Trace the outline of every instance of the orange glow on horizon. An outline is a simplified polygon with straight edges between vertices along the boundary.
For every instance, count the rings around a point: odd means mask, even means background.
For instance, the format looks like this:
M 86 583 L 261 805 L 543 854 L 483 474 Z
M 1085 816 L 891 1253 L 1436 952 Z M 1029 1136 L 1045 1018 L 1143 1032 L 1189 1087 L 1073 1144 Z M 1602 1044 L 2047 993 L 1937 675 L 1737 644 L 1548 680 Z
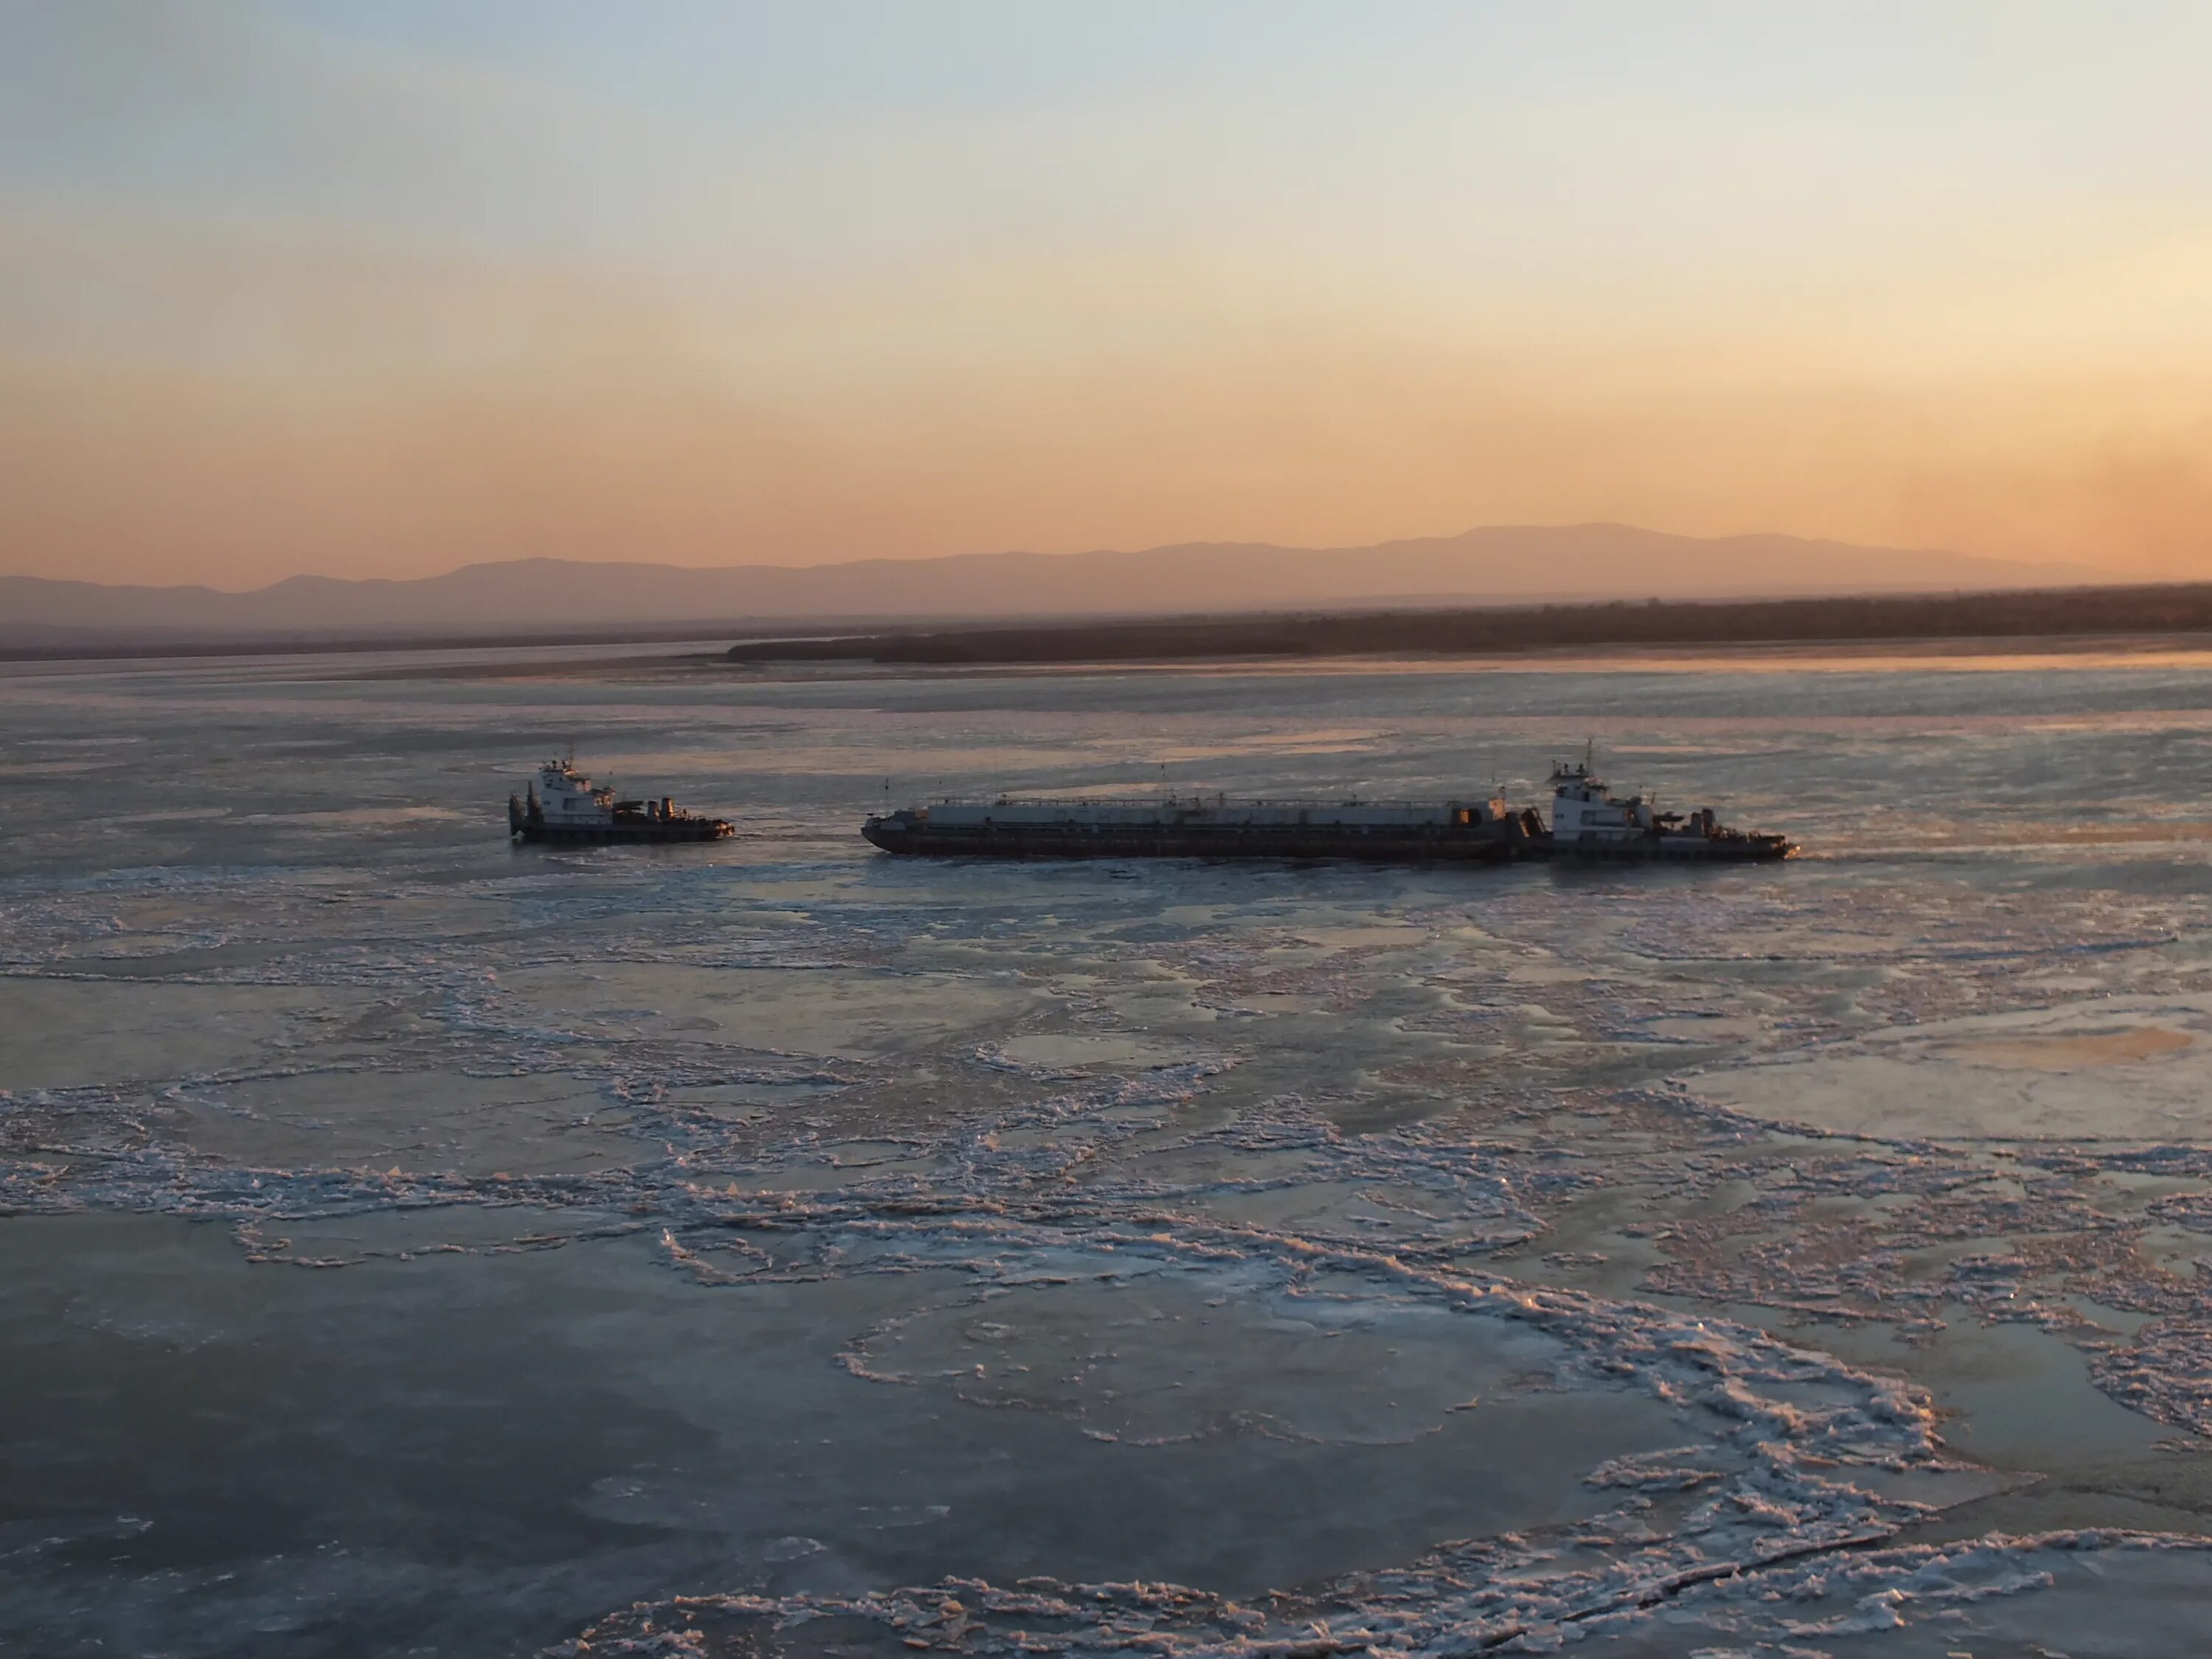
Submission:
M 921 77 L 911 100 L 860 98 L 833 52 L 793 91 L 747 32 L 800 27 L 749 13 L 686 53 L 611 29 L 554 76 L 431 39 L 364 46 L 309 19 L 216 10 L 103 31 L 58 10 L 30 30 L 68 99 L 40 93 L 38 52 L 15 54 L 57 171 L 0 162 L 0 572 L 245 587 L 299 573 L 404 577 L 522 556 L 736 565 L 1241 540 L 1341 547 L 1495 524 L 1615 520 L 1694 535 L 1764 532 L 2098 566 L 2124 575 L 2212 576 L 2212 227 L 2189 168 L 2211 41 L 2076 27 L 1917 33 L 1911 20 L 1780 19 L 1799 46 L 1593 44 L 1567 19 L 1426 13 L 1340 85 L 1326 17 L 1257 43 L 1206 8 L 1169 13 L 1127 39 L 1071 9 L 958 36 L 977 63 L 1008 53 L 1003 88 L 957 52 L 882 70 Z M 2132 66 L 2094 131 L 2056 125 L 2051 92 L 2102 60 Z M 1986 85 L 1905 76 L 1905 49 L 1972 56 Z M 1210 76 L 1163 81 L 1162 45 L 1212 54 Z M 1799 88 L 1798 102 L 1729 94 L 1753 69 Z M 583 94 L 570 81 L 635 56 L 636 80 Z M 747 72 L 753 106 L 696 94 Z M 1555 82 L 1523 82 L 1515 52 L 1551 66 Z

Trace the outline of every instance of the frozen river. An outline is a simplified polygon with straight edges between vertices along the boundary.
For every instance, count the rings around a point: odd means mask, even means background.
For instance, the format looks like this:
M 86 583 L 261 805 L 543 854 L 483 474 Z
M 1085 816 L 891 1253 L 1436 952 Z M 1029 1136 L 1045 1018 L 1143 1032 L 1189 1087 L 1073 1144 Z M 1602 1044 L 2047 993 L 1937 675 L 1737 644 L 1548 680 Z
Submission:
M 779 677 L 698 663 L 432 655 L 0 669 L 0 745 L 10 790 L 0 853 L 0 1649 L 49 1655 L 1266 1654 L 1579 1650 L 1599 1655 L 2161 1655 L 2203 1645 L 2212 1558 L 2212 654 L 2007 659 L 1771 654 L 1721 659 Z M 1788 866 L 1666 872 L 900 861 L 855 833 L 884 799 L 1001 788 L 1533 798 L 1551 760 L 1594 740 L 1612 782 L 1802 842 Z M 509 846 L 503 804 L 535 762 L 573 742 L 590 773 L 738 819 L 736 840 L 688 848 L 556 851 Z

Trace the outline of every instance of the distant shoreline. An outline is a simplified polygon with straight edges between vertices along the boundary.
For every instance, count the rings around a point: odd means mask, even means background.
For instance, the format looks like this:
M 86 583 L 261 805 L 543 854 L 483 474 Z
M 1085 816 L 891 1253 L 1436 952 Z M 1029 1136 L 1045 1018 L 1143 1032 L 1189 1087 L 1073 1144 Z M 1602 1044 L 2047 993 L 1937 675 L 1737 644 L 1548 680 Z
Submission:
M 580 659 L 573 669 L 602 673 L 612 665 L 1006 669 L 1370 658 L 1534 658 L 1724 648 L 1897 647 L 1934 655 L 1966 647 L 2002 647 L 2008 652 L 2051 656 L 2095 649 L 2212 648 L 2212 583 L 1811 599 L 1642 601 L 1073 620 L 952 626 L 932 621 L 862 632 L 831 623 L 774 638 L 763 623 L 726 620 L 525 632 L 258 639 L 125 639 L 0 646 L 0 664 L 132 663 L 477 652 L 502 653 L 653 645 L 695 647 L 641 658 Z M 504 663 L 455 667 L 450 672 L 561 673 L 571 665 L 552 658 L 526 664 L 508 656 Z M 368 671 L 380 678 L 412 672 L 395 665 Z
M 2111 638 L 2168 638 L 2212 633 L 2212 583 L 1979 593 L 1741 601 L 1644 601 L 1245 618 L 1214 617 L 902 631 L 747 641 L 729 647 L 724 659 L 738 664 L 865 662 L 890 666 L 972 666 L 1273 658 L 1500 655 L 1540 650 L 1737 646 L 1787 646 Z

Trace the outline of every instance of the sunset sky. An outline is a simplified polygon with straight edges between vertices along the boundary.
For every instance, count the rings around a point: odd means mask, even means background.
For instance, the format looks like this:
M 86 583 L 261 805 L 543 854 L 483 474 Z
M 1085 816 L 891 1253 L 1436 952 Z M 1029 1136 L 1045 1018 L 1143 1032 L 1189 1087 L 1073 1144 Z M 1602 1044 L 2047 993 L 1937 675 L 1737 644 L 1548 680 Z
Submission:
M 521 555 L 733 564 L 1237 539 L 1333 545 L 1503 524 L 1613 519 L 1693 534 L 1770 530 L 2212 578 L 2212 5 L 2178 3 L 1413 3 L 1237 0 L 602 4 L 374 0 L 245 6 L 0 0 L 0 572 L 245 586 L 297 572 L 407 576 Z

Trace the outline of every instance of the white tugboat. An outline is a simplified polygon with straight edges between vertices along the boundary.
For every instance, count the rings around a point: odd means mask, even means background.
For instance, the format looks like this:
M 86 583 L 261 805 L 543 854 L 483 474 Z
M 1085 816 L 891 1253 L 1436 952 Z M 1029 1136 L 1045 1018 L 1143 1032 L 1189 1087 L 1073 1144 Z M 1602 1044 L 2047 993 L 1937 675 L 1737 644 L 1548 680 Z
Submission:
M 612 787 L 599 787 L 575 769 L 572 757 L 544 762 L 525 800 L 509 794 L 508 817 L 511 836 L 527 842 L 699 842 L 726 837 L 734 832 L 730 822 L 676 809 L 672 798 L 618 800 Z
M 1622 799 L 1608 794 L 1605 783 L 1592 771 L 1587 755 L 1582 763 L 1556 763 L 1550 781 L 1553 793 L 1550 835 L 1531 838 L 1526 851 L 1541 856 L 1618 860 L 1695 860 L 1758 861 L 1788 858 L 1798 850 L 1783 834 L 1747 832 L 1719 824 L 1710 806 L 1686 814 L 1660 811 L 1641 795 Z

